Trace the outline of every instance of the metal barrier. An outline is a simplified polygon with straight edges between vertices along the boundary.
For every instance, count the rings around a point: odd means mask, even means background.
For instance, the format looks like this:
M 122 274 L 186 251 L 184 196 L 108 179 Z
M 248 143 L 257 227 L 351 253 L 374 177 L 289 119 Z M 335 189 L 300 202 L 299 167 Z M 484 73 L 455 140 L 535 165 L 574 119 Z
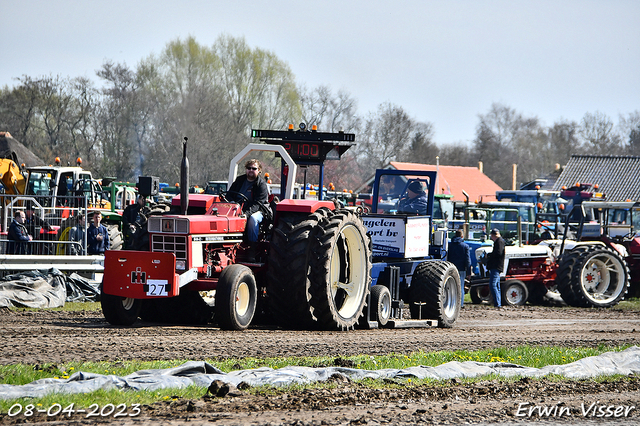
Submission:
M 95 280 L 100 280 L 104 267 L 104 255 L 86 255 L 88 220 L 84 223 L 83 241 L 70 241 L 69 234 L 72 225 L 78 227 L 78 221 L 73 219 L 82 213 L 86 219 L 88 211 L 86 197 L 57 197 L 59 205 L 52 206 L 53 196 L 31 196 L 0 194 L 0 202 L 2 206 L 0 210 L 0 276 L 25 271 L 55 268 L 64 272 L 76 272 Z M 7 239 L 9 226 L 18 210 L 25 211 L 27 218 L 25 225 L 32 241 L 11 241 Z

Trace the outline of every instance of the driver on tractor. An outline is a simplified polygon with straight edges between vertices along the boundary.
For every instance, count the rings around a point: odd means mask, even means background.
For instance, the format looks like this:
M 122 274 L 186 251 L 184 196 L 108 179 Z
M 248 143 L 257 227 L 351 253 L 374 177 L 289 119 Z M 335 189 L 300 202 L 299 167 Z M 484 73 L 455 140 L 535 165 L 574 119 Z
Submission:
M 245 164 L 246 174 L 237 177 L 227 193 L 227 200 L 243 203 L 243 214 L 248 215 L 247 226 L 247 238 L 250 243 L 257 242 L 258 240 L 260 224 L 266 216 L 268 218 L 272 217 L 272 212 L 268 203 L 269 191 L 266 181 L 260 175 L 262 170 L 260 161 L 256 159 L 250 159 Z

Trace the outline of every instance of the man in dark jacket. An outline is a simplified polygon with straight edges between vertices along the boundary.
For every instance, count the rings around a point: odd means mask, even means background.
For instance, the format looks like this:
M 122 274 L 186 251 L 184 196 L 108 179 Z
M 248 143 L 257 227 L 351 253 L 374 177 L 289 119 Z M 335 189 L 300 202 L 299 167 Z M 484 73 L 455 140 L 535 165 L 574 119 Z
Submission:
M 266 181 L 260 176 L 261 170 L 261 162 L 255 159 L 250 159 L 245 164 L 246 174 L 237 177 L 229 189 L 227 197 L 230 201 L 235 201 L 243 203 L 243 214 L 248 215 L 247 228 L 247 237 L 249 242 L 257 242 L 259 234 L 259 227 L 265 216 L 271 217 L 272 213 L 268 203 L 269 191 Z M 244 195 L 245 199 L 238 194 Z
M 27 243 L 33 239 L 29 234 L 24 224 L 26 220 L 26 216 L 23 210 L 18 210 L 15 214 L 12 222 L 9 227 L 7 237 L 9 241 L 7 248 L 7 254 L 28 254 Z
M 471 267 L 470 246 L 464 242 L 462 230 L 456 230 L 454 237 L 449 245 L 448 260 L 454 264 L 459 272 L 461 285 L 461 307 L 463 306 L 464 296 L 465 293 L 464 286 L 467 270 Z
M 494 243 L 492 252 L 488 254 L 487 261 L 487 269 L 489 270 L 490 284 L 490 289 L 493 299 L 495 308 L 501 308 L 500 273 L 504 270 L 505 252 L 505 242 L 502 238 L 498 229 L 493 229 L 490 234 L 490 237 Z
M 398 203 L 397 212 L 404 214 L 412 214 L 425 215 L 427 214 L 428 200 L 424 189 L 421 182 L 416 180 L 411 182 L 408 186 L 407 191 L 408 196 L 400 199 Z
M 99 210 L 93 213 L 93 222 L 87 230 L 87 242 L 88 246 L 87 251 L 89 255 L 100 255 L 105 253 L 105 251 L 110 249 L 109 233 L 106 227 L 101 224 L 102 216 Z

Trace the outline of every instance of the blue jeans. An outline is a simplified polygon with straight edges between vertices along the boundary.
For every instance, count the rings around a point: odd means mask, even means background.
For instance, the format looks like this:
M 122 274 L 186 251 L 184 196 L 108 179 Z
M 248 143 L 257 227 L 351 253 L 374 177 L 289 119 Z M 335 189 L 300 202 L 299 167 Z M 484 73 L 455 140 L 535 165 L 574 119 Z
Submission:
M 489 269 L 490 285 L 490 289 L 492 297 L 494 302 L 494 306 L 499 307 L 501 306 L 501 302 L 500 279 L 500 272 L 496 269 Z
M 461 287 L 461 308 L 464 304 L 465 286 L 466 271 L 460 271 L 459 269 L 458 273 L 459 272 Z
M 259 226 L 263 219 L 263 215 L 261 211 L 257 211 L 250 216 L 247 222 L 247 236 L 249 242 L 257 242 L 259 234 Z

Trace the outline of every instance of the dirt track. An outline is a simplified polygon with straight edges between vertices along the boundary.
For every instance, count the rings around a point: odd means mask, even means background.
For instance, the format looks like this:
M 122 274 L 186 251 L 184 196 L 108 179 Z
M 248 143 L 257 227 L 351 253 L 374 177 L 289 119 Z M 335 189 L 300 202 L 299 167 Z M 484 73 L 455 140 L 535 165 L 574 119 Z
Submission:
M 343 356 L 366 354 L 408 353 L 422 349 L 426 351 L 488 348 L 533 345 L 583 346 L 640 344 L 640 311 L 631 311 L 538 307 L 508 308 L 500 312 L 487 306 L 466 306 L 454 329 L 362 330 L 347 332 L 295 332 L 272 329 L 252 329 L 245 332 L 224 332 L 214 327 L 173 326 L 139 323 L 133 328 L 110 327 L 99 312 L 14 312 L 0 310 L 3 349 L 0 358 L 0 364 L 21 363 L 33 364 L 67 362 L 74 360 L 94 361 L 179 359 L 202 360 L 238 357 L 304 356 L 322 355 Z M 147 407 L 129 424 L 179 424 L 189 418 L 192 424 L 209 421 L 224 424 L 364 424 L 464 423 L 509 422 L 530 421 L 541 416 L 523 417 L 516 415 L 519 403 L 555 406 L 561 401 L 574 413 L 553 420 L 583 425 L 580 403 L 633 406 L 640 407 L 640 377 L 598 384 L 590 381 L 560 383 L 523 381 L 512 384 L 490 381 L 469 385 L 409 387 L 373 392 L 353 383 L 343 383 L 339 391 L 315 390 L 282 393 L 268 397 L 241 396 L 220 398 L 206 396 L 196 401 L 175 401 Z M 627 417 L 615 419 L 617 424 L 638 422 L 638 409 L 632 409 Z M 0 421 L 4 425 L 12 420 L 4 416 Z

